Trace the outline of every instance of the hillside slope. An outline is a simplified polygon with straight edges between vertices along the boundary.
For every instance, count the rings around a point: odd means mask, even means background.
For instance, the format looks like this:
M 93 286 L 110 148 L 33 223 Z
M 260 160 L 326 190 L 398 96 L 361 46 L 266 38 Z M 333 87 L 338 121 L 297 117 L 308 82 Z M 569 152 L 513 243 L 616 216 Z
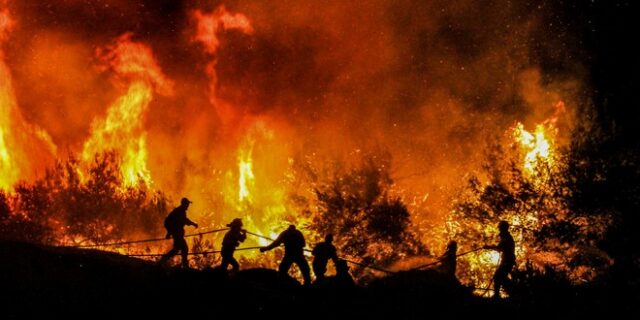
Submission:
M 571 318 L 617 311 L 606 290 L 587 290 L 553 284 L 540 288 L 533 296 L 497 301 L 475 297 L 454 279 L 445 277 L 433 271 L 416 271 L 402 272 L 372 281 L 365 287 L 342 285 L 333 280 L 321 286 L 302 287 L 295 279 L 279 277 L 275 270 L 259 269 L 246 269 L 231 277 L 216 269 L 200 270 L 165 269 L 149 262 L 102 251 L 49 247 L 23 243 L 0 241 L 0 280 L 3 296 L 1 301 L 3 319 L 19 319 L 37 317 L 93 318 L 182 317 L 215 318 L 226 314 L 246 318 L 258 317 L 299 318 L 353 318 L 393 319 L 460 318 L 470 316 L 489 316 L 493 318 L 536 318 L 549 316 Z M 631 311 L 633 304 L 624 303 Z

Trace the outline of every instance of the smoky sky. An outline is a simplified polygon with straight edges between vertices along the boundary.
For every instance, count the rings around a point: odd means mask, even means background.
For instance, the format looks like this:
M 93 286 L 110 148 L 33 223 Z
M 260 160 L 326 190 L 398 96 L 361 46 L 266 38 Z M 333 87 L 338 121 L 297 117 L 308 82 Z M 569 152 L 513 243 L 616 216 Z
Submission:
M 288 104 L 300 109 L 322 104 L 322 97 L 336 90 L 352 91 L 352 97 L 371 96 L 373 101 L 345 101 L 348 105 L 383 103 L 392 104 L 389 115 L 398 115 L 396 108 L 407 111 L 421 107 L 432 92 L 442 87 L 461 100 L 471 109 L 497 108 L 507 112 L 512 111 L 515 97 L 511 88 L 518 71 L 529 66 L 542 66 L 554 77 L 561 73 L 571 74 L 576 72 L 576 45 L 572 46 L 575 37 L 561 27 L 568 22 L 560 19 L 552 2 L 468 1 L 452 3 L 448 1 L 376 1 L 365 4 L 348 4 L 340 1 L 304 2 L 271 1 L 262 3 L 235 1 L 62 1 L 54 3 L 29 0 L 11 2 L 19 22 L 18 35 L 12 38 L 10 57 L 18 55 L 46 32 L 59 32 L 74 40 L 94 46 L 104 45 L 125 32 L 132 32 L 135 39 L 150 44 L 167 75 L 189 76 L 207 81 L 198 69 L 209 59 L 193 40 L 193 22 L 189 16 L 192 9 L 211 10 L 224 3 L 230 11 L 245 13 L 256 25 L 256 34 L 251 36 L 232 31 L 222 34 L 223 46 L 218 56 L 222 97 L 249 107 L 254 113 Z M 375 89 L 386 85 L 393 86 L 394 97 L 379 97 Z M 393 47 L 393 57 L 381 58 L 385 53 L 375 50 L 385 46 Z M 343 81 L 342 76 L 352 76 L 352 81 Z M 483 77 L 491 77 L 491 81 L 481 81 Z M 506 90 L 505 97 L 495 98 Z M 346 85 L 332 86 L 338 81 Z

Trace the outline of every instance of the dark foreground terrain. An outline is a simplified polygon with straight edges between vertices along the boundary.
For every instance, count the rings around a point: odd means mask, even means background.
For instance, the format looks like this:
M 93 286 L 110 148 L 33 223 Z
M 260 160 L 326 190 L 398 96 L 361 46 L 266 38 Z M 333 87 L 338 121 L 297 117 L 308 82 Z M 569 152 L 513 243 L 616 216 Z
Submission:
M 0 242 L 0 267 L 2 319 L 20 319 L 37 317 L 56 318 L 167 318 L 171 317 L 211 319 L 231 315 L 244 319 L 257 317 L 298 318 L 414 319 L 479 317 L 486 318 L 578 318 L 602 315 L 611 316 L 629 312 L 631 319 L 638 315 L 638 292 L 624 292 L 605 286 L 594 285 L 579 287 L 542 280 L 532 283 L 511 298 L 499 301 L 475 297 L 455 280 L 431 271 L 402 272 L 372 281 L 365 286 L 350 286 L 332 278 L 323 285 L 302 287 L 294 279 L 278 277 L 276 271 L 264 269 L 246 269 L 231 277 L 215 269 L 202 271 L 196 270 L 162 269 L 151 263 L 114 254 L 97 251 L 46 247 L 14 242 Z

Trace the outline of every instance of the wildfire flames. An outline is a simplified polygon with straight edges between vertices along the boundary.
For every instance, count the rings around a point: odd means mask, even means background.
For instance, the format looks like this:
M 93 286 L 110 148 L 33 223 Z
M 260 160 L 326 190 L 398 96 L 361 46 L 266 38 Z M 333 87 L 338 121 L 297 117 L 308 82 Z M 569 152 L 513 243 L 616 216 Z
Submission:
M 238 182 L 239 188 L 238 197 L 240 202 L 247 201 L 251 201 L 249 188 L 252 188 L 254 185 L 254 179 L 255 179 L 252 168 L 251 150 L 245 151 L 241 150 L 239 157 L 238 164 L 239 178 Z
M 98 154 L 107 150 L 113 150 L 122 155 L 121 172 L 125 186 L 131 187 L 137 185 L 140 181 L 149 186 L 152 180 L 147 165 L 146 133 L 142 127 L 143 116 L 147 111 L 153 98 L 154 91 L 166 95 L 172 95 L 172 82 L 163 75 L 149 48 L 142 44 L 131 41 L 131 34 L 125 34 L 116 40 L 115 46 L 106 48 L 106 52 L 98 51 L 98 55 L 105 63 L 105 69 L 112 70 L 120 80 L 125 82 L 126 93 L 120 97 L 108 108 L 106 118 L 94 120 L 92 127 L 93 135 L 85 142 L 82 154 L 82 160 L 89 162 Z
M 242 2 L 232 7 L 190 4 L 166 13 L 119 1 L 107 1 L 111 6 L 88 8 L 73 0 L 46 14 L 34 4 L 0 1 L 0 186 L 21 212 L 28 212 L 29 203 L 16 193 L 21 184 L 56 185 L 45 180 L 57 169 L 66 172 L 60 186 L 77 185 L 83 193 L 96 189 L 95 172 L 104 154 L 114 154 L 118 175 L 117 198 L 123 202 L 151 203 L 168 212 L 151 193 L 158 192 L 173 200 L 186 196 L 195 201 L 188 215 L 206 229 L 223 226 L 234 218 L 241 217 L 247 230 L 273 238 L 291 222 L 304 230 L 309 244 L 325 237 L 311 226 L 318 223 L 317 213 L 323 210 L 372 212 L 372 194 L 393 195 L 408 204 L 411 218 L 407 229 L 418 230 L 432 254 L 470 227 L 449 213 L 464 176 L 482 166 L 482 141 L 507 131 L 525 178 L 544 189 L 540 168 L 558 166 L 559 135 L 570 135 L 571 120 L 560 131 L 555 121 L 546 121 L 558 100 L 570 110 L 575 107 L 577 80 L 542 80 L 543 70 L 528 59 L 529 50 L 512 39 L 512 31 L 496 32 L 520 15 L 518 9 L 496 8 L 497 22 L 477 22 L 474 9 L 436 1 L 423 4 L 414 11 L 431 19 L 406 16 L 414 7 L 384 15 L 391 7 L 385 0 L 362 4 L 260 3 Z M 56 231 L 56 243 L 159 236 L 163 215 L 126 235 L 116 232 L 127 229 L 115 222 L 87 221 L 101 237 L 82 236 L 69 230 L 70 218 L 51 217 L 46 220 Z M 382 149 L 391 155 L 390 163 L 376 167 L 377 180 L 388 171 L 391 190 L 380 190 L 382 183 L 361 177 L 350 180 L 339 175 L 356 171 L 365 151 Z M 500 254 L 483 250 L 466 257 L 465 282 L 487 286 Z M 530 255 L 525 230 L 540 228 L 544 223 L 538 211 L 509 212 L 506 219 L 514 226 L 519 261 Z M 370 186 L 351 195 L 334 187 L 339 206 L 318 206 L 322 185 L 333 180 L 336 186 L 361 185 Z M 245 262 L 267 265 L 274 259 L 257 252 L 238 252 Z M 366 253 L 375 258 L 393 256 L 395 246 L 369 245 Z M 121 253 L 165 251 L 164 244 L 114 248 Z M 527 37 L 537 35 L 534 13 L 529 21 L 512 24 Z M 498 233 L 494 225 L 472 225 L 490 240 Z M 354 226 L 335 238 L 365 237 L 367 232 Z M 220 235 L 195 240 L 198 246 L 219 247 Z M 96 11 L 116 20 L 93 30 Z M 60 163 L 68 159 L 79 159 L 77 170 L 65 171 Z M 56 25 L 61 17 L 75 11 L 82 17 Z M 268 239 L 249 237 L 246 246 L 268 244 Z M 347 208 L 354 198 L 367 199 L 361 209 Z M 516 116 L 509 110 L 517 107 L 527 111 Z M 538 123 L 531 132 L 522 123 Z M 516 96 L 524 106 L 512 106 Z M 472 249 L 476 244 L 462 244 L 462 249 Z M 79 200 L 69 195 L 69 204 Z M 473 29 L 485 36 L 474 37 Z M 39 20 L 28 15 L 44 15 Z M 420 30 L 408 35 L 405 30 Z
M 516 156 L 519 162 L 519 169 L 525 174 L 525 180 L 543 189 L 547 188 L 546 184 L 548 177 L 545 170 L 555 165 L 553 156 L 554 152 L 552 136 L 547 132 L 556 130 L 550 125 L 538 124 L 534 133 L 527 131 L 522 123 L 518 122 L 514 127 L 508 130 L 508 137 L 516 147 L 517 151 Z M 466 262 L 470 271 L 471 282 L 475 287 L 475 293 L 483 296 L 492 295 L 492 281 L 493 272 L 500 262 L 500 252 L 493 250 L 480 250 L 460 259 Z M 516 244 L 516 255 L 521 264 L 528 260 L 529 254 L 533 253 L 527 244 L 527 234 L 534 230 L 538 230 L 543 226 L 536 210 L 525 210 L 523 211 L 507 212 L 499 219 L 507 221 L 512 228 L 510 232 L 514 237 Z M 483 236 L 493 243 L 497 243 L 497 225 L 485 225 L 475 222 L 471 228 L 475 229 Z M 464 233 L 469 226 L 462 225 L 459 221 L 451 220 L 447 224 L 447 229 L 448 238 L 454 238 L 456 234 Z M 482 193 L 487 192 L 488 183 L 486 187 L 480 187 Z M 477 249 L 469 246 L 463 246 L 464 250 Z M 548 120 L 544 123 L 553 123 Z
M 207 14 L 199 10 L 193 11 L 193 17 L 197 22 L 197 33 L 194 39 L 203 44 L 206 53 L 214 57 L 207 65 L 206 71 L 210 79 L 209 89 L 210 101 L 212 105 L 216 108 L 218 115 L 222 118 L 223 123 L 227 124 L 238 116 L 235 107 L 218 98 L 217 92 L 218 84 L 218 77 L 216 71 L 217 60 L 215 55 L 220 46 L 220 42 L 218 34 L 226 30 L 238 30 L 244 33 L 249 34 L 253 33 L 253 29 L 247 17 L 242 14 L 232 14 L 227 11 L 224 6 L 219 6 L 213 13 Z
M 524 125 L 519 122 L 513 130 L 516 142 L 519 143 L 522 149 L 525 154 L 524 158 L 523 167 L 527 174 L 532 174 L 538 165 L 539 160 L 547 165 L 553 165 L 553 151 L 552 146 L 543 124 L 536 125 L 535 132 L 532 133 L 524 129 Z
M 38 127 L 27 123 L 23 117 L 15 99 L 10 70 L 4 61 L 4 53 L 0 48 L 0 189 L 10 190 L 17 181 L 34 177 L 33 171 L 40 170 L 47 165 L 47 156 L 55 152 L 56 146 L 52 143 L 50 138 L 45 131 Z M 4 45 L 14 24 L 7 8 L 3 8 L 0 12 L 0 45 Z M 42 157 L 42 163 L 33 162 L 29 157 Z

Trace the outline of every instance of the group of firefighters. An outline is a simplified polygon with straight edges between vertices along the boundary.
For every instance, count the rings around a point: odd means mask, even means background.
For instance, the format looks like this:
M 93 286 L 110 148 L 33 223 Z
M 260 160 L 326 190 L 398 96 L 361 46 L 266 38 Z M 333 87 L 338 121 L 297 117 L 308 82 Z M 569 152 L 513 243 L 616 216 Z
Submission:
M 279 273 L 286 275 L 293 262 L 297 265 L 303 277 L 305 286 L 311 283 L 310 269 L 304 254 L 306 243 L 303 235 L 293 224 L 286 229 L 271 244 L 260 248 L 260 252 L 271 250 L 283 244 L 285 248 L 285 252 L 279 267 Z M 182 198 L 180 205 L 171 211 L 165 220 L 165 226 L 167 230 L 166 239 L 173 238 L 173 248 L 162 257 L 159 262 L 162 266 L 173 256 L 180 252 L 182 257 L 182 267 L 188 267 L 188 247 L 184 238 L 185 234 L 184 227 L 188 225 L 198 228 L 198 224 L 187 218 L 186 211 L 192 202 L 186 198 Z M 501 253 L 500 263 L 494 274 L 493 280 L 494 288 L 494 297 L 500 297 L 500 288 L 504 288 L 508 281 L 508 277 L 515 265 L 515 242 L 509 231 L 509 224 L 505 221 L 500 221 L 498 226 L 500 238 L 500 242 L 496 245 L 487 245 L 481 249 L 495 250 Z M 317 244 L 312 251 L 314 257 L 312 266 L 317 282 L 324 281 L 328 262 L 332 260 L 336 268 L 337 276 L 348 275 L 347 261 L 338 258 L 332 235 L 328 234 L 323 242 Z M 242 229 L 243 225 L 241 219 L 237 218 L 227 225 L 228 230 L 223 238 L 221 252 L 222 261 L 220 268 L 226 271 L 230 264 L 233 272 L 239 271 L 239 264 L 233 255 L 240 243 L 246 240 L 246 230 Z M 457 245 L 456 241 L 451 241 L 439 262 L 444 273 L 455 276 L 457 251 Z

